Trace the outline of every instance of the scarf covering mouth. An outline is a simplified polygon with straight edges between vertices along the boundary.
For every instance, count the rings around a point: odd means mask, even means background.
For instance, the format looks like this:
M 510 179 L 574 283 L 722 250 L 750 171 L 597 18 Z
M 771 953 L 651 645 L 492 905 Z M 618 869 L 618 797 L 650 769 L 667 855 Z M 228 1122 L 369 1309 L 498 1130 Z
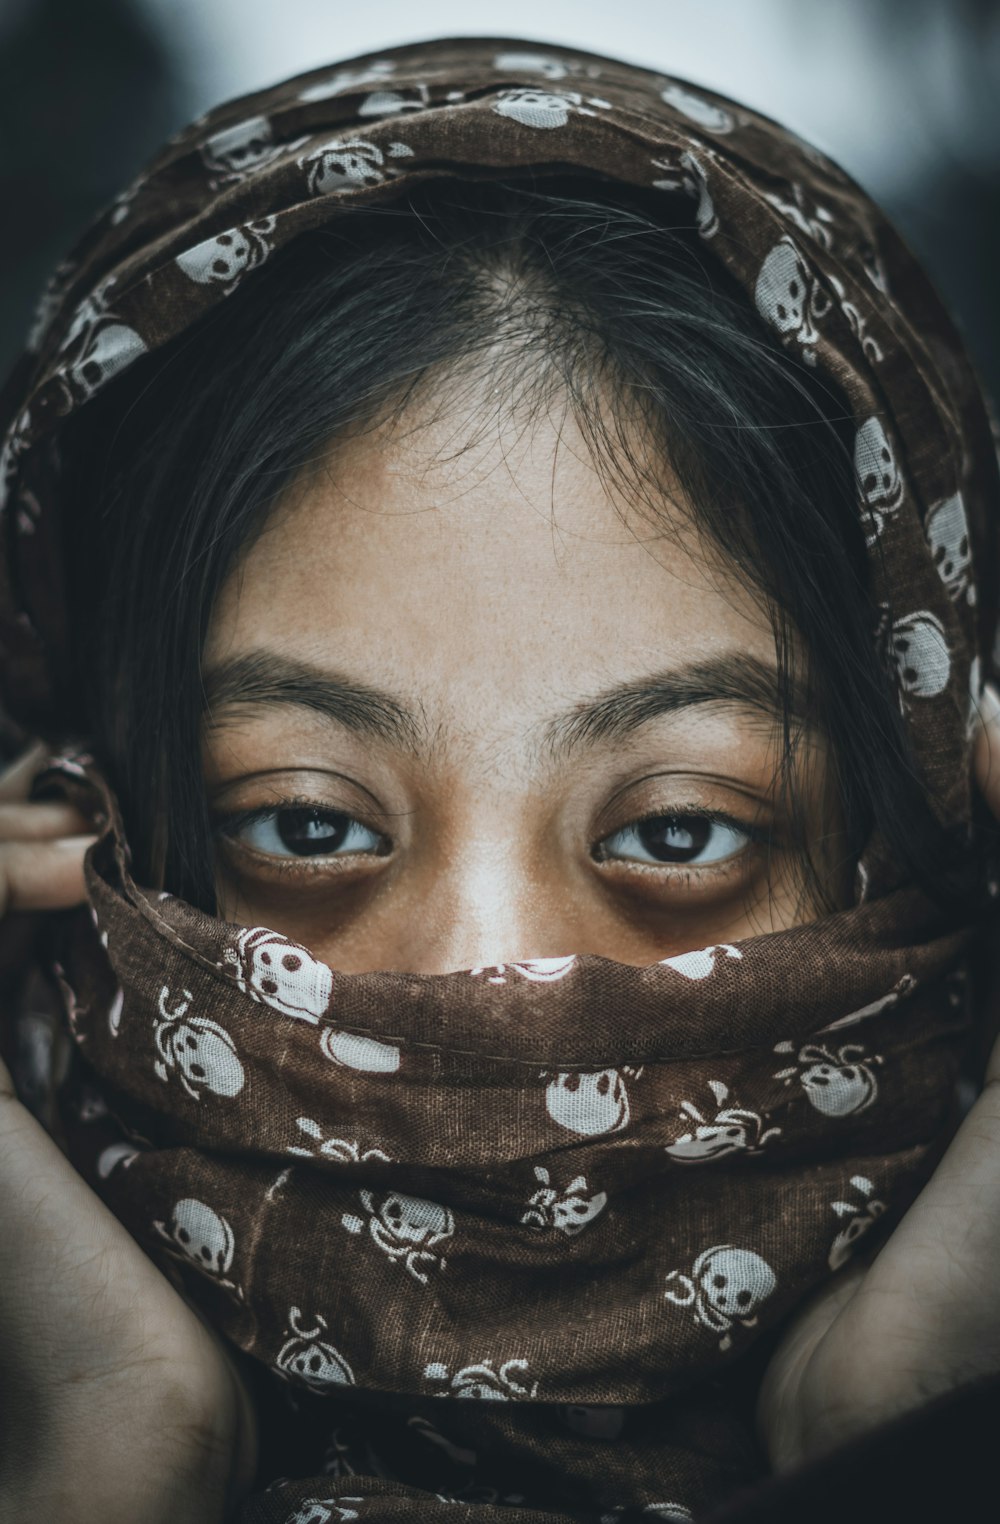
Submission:
M 759 1341 L 901 1212 L 928 1171 L 950 1119 L 966 1018 L 963 957 L 978 917 L 931 901 L 890 863 L 876 833 L 861 860 L 855 905 L 807 926 L 682 954 L 642 970 L 585 954 L 433 976 L 340 974 L 271 929 L 234 927 L 133 883 L 113 796 L 84 763 L 64 761 L 61 776 L 103 792 L 110 824 L 88 857 L 89 910 L 69 918 L 55 974 L 78 1060 L 59 1092 L 60 1129 L 72 1158 L 163 1270 L 252 1362 L 286 1424 L 269 1485 L 242 1504 L 244 1524 L 325 1524 L 356 1519 L 547 1519 L 700 1518 L 761 1468 L 728 1400 Z M 986 409 L 958 336 L 934 291 L 882 214 L 835 164 L 768 119 L 692 84 L 603 57 L 514 39 L 448 39 L 357 57 L 220 106 L 179 134 L 91 226 L 56 272 L 2 399 L 0 606 L 6 704 L 19 721 L 55 736 L 68 630 L 52 530 L 59 500 L 58 426 L 137 359 L 176 338 L 297 235 L 432 176 L 472 180 L 569 171 L 688 197 L 697 230 L 792 356 L 836 380 L 854 411 L 859 511 L 869 542 L 879 641 L 938 823 L 975 852 L 969 754 L 972 706 L 996 659 L 998 478 Z

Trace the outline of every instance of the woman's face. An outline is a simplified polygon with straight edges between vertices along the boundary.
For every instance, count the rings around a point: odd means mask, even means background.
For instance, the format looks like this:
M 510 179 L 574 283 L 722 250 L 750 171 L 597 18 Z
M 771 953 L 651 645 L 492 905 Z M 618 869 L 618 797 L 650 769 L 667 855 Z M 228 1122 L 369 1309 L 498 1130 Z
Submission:
M 705 559 L 680 500 L 661 504 L 667 533 L 602 486 L 570 411 L 522 425 L 501 417 L 466 447 L 480 418 L 471 404 L 442 418 L 406 412 L 403 424 L 342 439 L 321 471 L 297 484 L 219 595 L 206 648 L 205 782 L 217 821 L 218 913 L 229 920 L 279 929 L 347 973 L 382 969 L 429 973 L 577 952 L 642 965 L 686 949 L 789 926 L 814 914 L 776 775 L 783 749 L 773 703 L 775 652 L 770 622 L 735 573 Z M 804 720 L 794 759 L 812 850 L 838 899 L 846 893 L 838 823 L 827 782 L 823 739 Z

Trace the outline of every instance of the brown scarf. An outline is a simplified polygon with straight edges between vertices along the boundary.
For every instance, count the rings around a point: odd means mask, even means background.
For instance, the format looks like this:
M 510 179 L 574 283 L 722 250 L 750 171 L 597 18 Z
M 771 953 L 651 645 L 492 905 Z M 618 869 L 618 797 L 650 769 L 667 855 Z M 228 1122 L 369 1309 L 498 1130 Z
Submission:
M 898 871 L 876 833 L 859 865 L 856 905 L 810 926 L 692 952 L 640 970 L 588 955 L 426 977 L 380 973 L 341 975 L 270 929 L 233 927 L 132 882 L 113 798 L 104 794 L 111 821 L 87 867 L 93 917 L 75 917 L 56 972 L 82 1065 L 61 1095 L 69 1151 L 144 1247 L 266 1375 L 285 1411 L 274 1484 L 244 1505 L 245 1524 L 485 1518 L 491 1503 L 541 1519 L 692 1518 L 725 1497 L 761 1463 L 734 1421 L 747 1351 L 849 1257 L 856 1241 L 911 1200 L 951 1113 L 965 1014 L 962 958 L 976 918 L 931 902 Z M 571 170 L 690 196 L 701 235 L 792 353 L 835 378 L 855 412 L 859 507 L 869 534 L 878 633 L 938 821 L 974 846 L 968 781 L 970 705 L 991 657 L 997 601 L 998 475 L 981 398 L 953 327 L 911 256 L 860 189 L 830 161 L 763 117 L 685 83 L 594 55 L 482 39 L 417 44 L 315 72 L 218 108 L 177 137 L 86 233 L 57 273 L 1 405 L 10 426 L 0 463 L 5 516 L 0 585 L 6 702 L 16 716 L 50 734 L 67 633 L 47 532 L 59 494 L 57 426 L 137 357 L 172 340 L 297 234 L 433 174 L 469 178 Z

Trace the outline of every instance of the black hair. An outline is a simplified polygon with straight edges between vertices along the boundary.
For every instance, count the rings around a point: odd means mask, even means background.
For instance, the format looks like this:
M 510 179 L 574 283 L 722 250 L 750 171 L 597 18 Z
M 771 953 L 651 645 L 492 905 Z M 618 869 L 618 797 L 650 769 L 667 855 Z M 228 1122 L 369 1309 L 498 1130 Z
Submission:
M 123 805 L 138 880 L 214 910 L 212 830 L 200 774 L 201 651 L 216 593 L 287 487 L 344 429 L 403 412 L 418 388 L 439 394 L 441 407 L 484 368 L 527 413 L 568 396 L 600 468 L 654 509 L 666 466 L 694 508 L 699 530 L 728 559 L 770 612 L 779 656 L 777 711 L 783 715 L 786 761 L 794 747 L 791 642 L 805 645 L 810 688 L 825 729 L 851 857 L 857 857 L 875 822 L 896 857 L 928 884 L 934 881 L 936 832 L 903 727 L 895 690 L 876 651 L 874 609 L 853 455 L 855 426 L 840 390 L 784 350 L 742 291 L 696 235 L 688 202 L 591 177 L 536 176 L 477 183 L 433 178 L 390 203 L 352 208 L 278 252 L 177 340 L 139 361 L 65 427 L 63 439 L 66 557 L 78 670 L 65 703 L 77 705 L 70 723 L 95 743 Z

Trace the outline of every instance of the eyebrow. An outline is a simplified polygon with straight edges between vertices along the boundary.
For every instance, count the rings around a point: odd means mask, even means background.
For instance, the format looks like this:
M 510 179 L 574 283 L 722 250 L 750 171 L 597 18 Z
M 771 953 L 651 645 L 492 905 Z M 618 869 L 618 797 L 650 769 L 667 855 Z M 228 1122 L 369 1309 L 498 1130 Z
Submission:
M 541 731 L 545 742 L 556 755 L 598 743 L 620 741 L 654 718 L 698 706 L 725 704 L 762 715 L 772 724 L 783 715 L 778 669 L 750 653 L 732 651 L 650 675 L 606 690 L 592 699 L 583 700 L 562 715 L 544 723 Z M 802 685 L 789 674 L 787 700 L 790 721 L 814 723 L 813 707 Z
M 621 741 L 654 718 L 697 706 L 725 704 L 762 715 L 772 723 L 783 715 L 778 669 L 750 653 L 730 651 L 619 684 L 580 702 L 536 727 L 535 739 L 555 758 L 579 749 Z M 432 733 L 422 709 L 410 707 L 396 695 L 299 660 L 264 650 L 226 659 L 204 675 L 204 711 L 209 726 L 223 725 L 229 717 L 218 712 L 284 705 L 303 707 L 357 734 L 372 737 L 413 755 L 428 751 Z M 815 708 L 801 685 L 789 674 L 787 699 L 790 719 L 807 725 L 815 723 Z
M 255 651 L 227 660 L 208 670 L 203 676 L 204 714 L 210 726 L 220 724 L 215 711 L 293 704 L 308 709 L 352 731 L 386 741 L 401 750 L 416 752 L 424 748 L 427 730 L 425 720 L 392 694 L 298 660 L 267 651 Z

